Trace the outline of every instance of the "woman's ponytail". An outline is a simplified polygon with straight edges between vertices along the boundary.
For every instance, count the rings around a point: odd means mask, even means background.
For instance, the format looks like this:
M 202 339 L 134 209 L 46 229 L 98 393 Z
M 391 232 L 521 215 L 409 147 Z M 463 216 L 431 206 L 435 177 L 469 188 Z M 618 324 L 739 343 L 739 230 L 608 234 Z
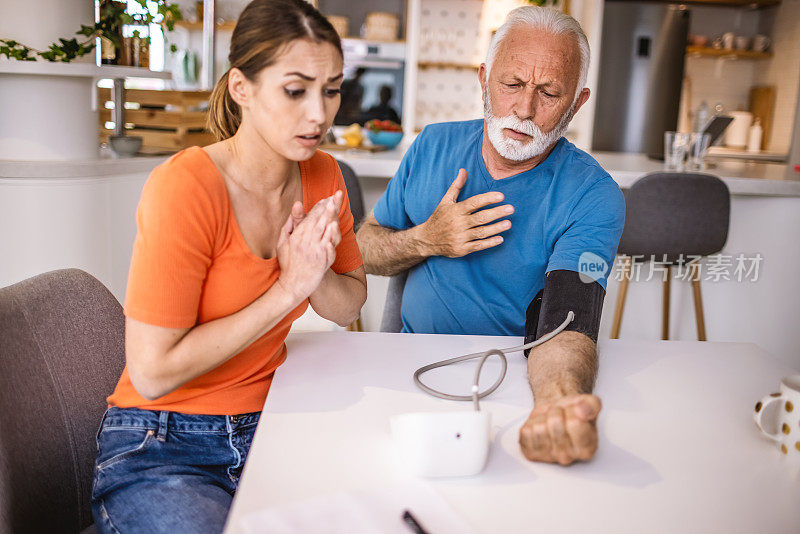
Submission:
M 209 100 L 208 129 L 216 138 L 219 141 L 232 137 L 238 129 L 241 122 L 241 110 L 239 106 L 233 99 L 228 90 L 228 82 L 230 70 L 228 70 L 217 82 Z

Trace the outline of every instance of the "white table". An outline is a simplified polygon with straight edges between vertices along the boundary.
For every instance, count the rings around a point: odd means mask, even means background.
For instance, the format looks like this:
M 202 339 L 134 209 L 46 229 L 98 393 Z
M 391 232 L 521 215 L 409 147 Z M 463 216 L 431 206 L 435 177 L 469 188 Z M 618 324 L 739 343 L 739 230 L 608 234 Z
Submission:
M 599 421 L 600 447 L 593 461 L 568 467 L 526 462 L 517 447 L 518 431 L 533 402 L 525 377 L 525 359 L 512 354 L 505 383 L 480 405 L 493 414 L 493 443 L 486 469 L 477 477 L 433 480 L 431 486 L 479 533 L 539 532 L 800 532 L 800 477 L 787 469 L 773 443 L 762 437 L 752 422 L 753 405 L 761 396 L 777 389 L 780 377 L 796 372 L 751 344 L 631 341 L 600 342 L 600 373 L 596 390 L 605 405 Z M 333 332 L 289 335 L 287 362 L 277 371 L 227 524 L 226 533 L 241 532 L 240 518 L 264 507 L 335 493 L 383 488 L 409 479 L 399 468 L 390 443 L 389 416 L 409 411 L 470 410 L 471 405 L 430 398 L 414 387 L 411 374 L 418 366 L 453 355 L 518 344 L 519 338 Z M 429 384 L 452 391 L 467 393 L 474 365 L 466 363 L 430 372 Z M 487 362 L 484 372 L 486 383 L 492 383 L 498 364 Z

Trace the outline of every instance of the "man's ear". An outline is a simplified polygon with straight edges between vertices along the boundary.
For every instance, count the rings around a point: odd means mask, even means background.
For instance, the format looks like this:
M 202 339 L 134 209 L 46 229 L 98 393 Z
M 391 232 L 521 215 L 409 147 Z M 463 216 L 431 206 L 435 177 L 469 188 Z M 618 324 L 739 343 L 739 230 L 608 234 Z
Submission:
M 239 68 L 231 68 L 228 77 L 228 90 L 233 100 L 242 108 L 248 106 L 250 96 L 249 91 L 251 84 Z
M 481 89 L 482 96 L 485 92 L 485 85 L 487 82 L 487 72 L 485 63 L 481 63 L 478 73 L 479 81 Z
M 583 88 L 576 102 L 574 113 L 575 115 L 577 112 L 588 99 L 590 95 L 590 91 L 589 88 Z

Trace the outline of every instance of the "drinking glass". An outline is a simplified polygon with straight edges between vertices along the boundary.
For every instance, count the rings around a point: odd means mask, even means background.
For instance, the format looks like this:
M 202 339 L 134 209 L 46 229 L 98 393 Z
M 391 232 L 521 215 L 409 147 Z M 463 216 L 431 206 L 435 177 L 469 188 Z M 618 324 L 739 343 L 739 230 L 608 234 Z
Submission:
M 698 133 L 692 133 L 689 144 L 689 159 L 691 168 L 697 170 L 702 170 L 706 168 L 705 158 L 708 151 L 710 140 L 710 134 L 697 132 Z
M 664 150 L 665 166 L 667 170 L 683 171 L 684 167 L 684 163 L 690 139 L 689 134 L 670 131 L 666 131 L 664 139 Z

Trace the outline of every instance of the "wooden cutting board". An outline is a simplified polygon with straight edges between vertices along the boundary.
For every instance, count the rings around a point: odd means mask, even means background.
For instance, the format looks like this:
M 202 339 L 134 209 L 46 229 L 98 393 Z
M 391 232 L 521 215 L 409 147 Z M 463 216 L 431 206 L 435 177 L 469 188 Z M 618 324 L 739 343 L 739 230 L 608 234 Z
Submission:
M 775 97 L 775 86 L 755 86 L 750 89 L 749 104 L 749 108 L 754 120 L 757 116 L 760 120 L 763 131 L 761 149 L 766 150 L 769 146 L 771 135 Z

